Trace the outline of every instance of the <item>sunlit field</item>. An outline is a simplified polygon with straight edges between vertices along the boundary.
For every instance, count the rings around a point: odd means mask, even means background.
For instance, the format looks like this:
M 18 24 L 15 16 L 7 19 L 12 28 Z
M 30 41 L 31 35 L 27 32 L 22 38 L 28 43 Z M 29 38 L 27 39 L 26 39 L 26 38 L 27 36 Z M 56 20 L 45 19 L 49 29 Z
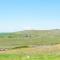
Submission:
M 37 30 L 30 30 L 28 31 L 24 31 L 9 33 L 1 33 L 0 36 L 0 60 L 60 60 L 60 30 L 45 30 L 41 31 Z
M 60 60 L 60 55 L 53 55 L 55 54 L 49 55 L 44 54 L 42 55 L 37 54 L 35 55 L 30 55 L 32 56 L 28 55 L 21 55 L 9 54 L 2 54 L 4 55 L 0 55 L 0 60 Z

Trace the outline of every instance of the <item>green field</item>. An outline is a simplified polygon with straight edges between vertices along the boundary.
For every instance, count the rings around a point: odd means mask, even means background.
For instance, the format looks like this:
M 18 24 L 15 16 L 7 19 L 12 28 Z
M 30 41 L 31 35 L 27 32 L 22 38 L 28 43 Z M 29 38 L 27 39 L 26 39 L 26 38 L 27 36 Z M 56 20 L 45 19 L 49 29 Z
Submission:
M 11 55 L 7 54 L 5 55 L 4 53 L 4 55 L 0 55 L 0 60 L 60 60 L 60 55 L 45 55 L 47 54 L 43 55 L 38 55 L 38 54 L 30 56 L 26 55 L 21 56 L 23 55 L 19 55 L 9 54 Z
M 11 48 L 18 47 L 22 47 L 27 46 L 25 47 L 34 46 L 45 45 L 49 45 L 60 44 L 60 30 L 58 29 L 54 29 L 56 30 L 27 30 L 18 32 L 8 33 L 0 33 L 0 48 Z
M 60 60 L 60 29 L 56 29 L 52 30 L 28 30 L 16 32 L 10 33 L 0 33 L 0 49 L 8 49 L 5 51 L 0 51 L 0 60 Z M 40 48 L 37 48 L 38 47 Z

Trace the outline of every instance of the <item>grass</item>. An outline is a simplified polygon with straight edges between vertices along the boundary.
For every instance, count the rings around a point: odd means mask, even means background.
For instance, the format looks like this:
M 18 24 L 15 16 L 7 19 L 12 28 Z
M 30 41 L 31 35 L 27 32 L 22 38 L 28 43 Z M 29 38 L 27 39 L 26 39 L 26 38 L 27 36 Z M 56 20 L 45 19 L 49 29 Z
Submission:
M 30 56 L 31 55 L 21 55 L 9 54 L 4 54 L 0 55 L 0 60 L 60 60 L 60 55 L 48 55 L 44 54 L 42 55 L 38 55 L 38 54 Z
M 60 30 L 25 30 L 27 31 L 23 31 L 11 33 L 0 33 L 0 48 L 12 48 L 16 47 L 27 46 L 40 45 L 47 45 L 60 44 Z
M 11 33 L 0 33 L 0 48 L 6 48 L 9 50 L 5 51 L 0 51 L 0 60 L 60 60 L 60 53 L 59 55 L 60 51 L 60 30 L 26 30 L 28 31 L 23 31 Z M 37 45 L 39 47 L 40 45 L 43 46 L 41 45 L 46 46 L 47 46 L 47 45 L 52 47 L 48 48 L 47 47 L 45 48 L 46 47 L 42 48 L 40 46 L 40 48 L 37 48 Z

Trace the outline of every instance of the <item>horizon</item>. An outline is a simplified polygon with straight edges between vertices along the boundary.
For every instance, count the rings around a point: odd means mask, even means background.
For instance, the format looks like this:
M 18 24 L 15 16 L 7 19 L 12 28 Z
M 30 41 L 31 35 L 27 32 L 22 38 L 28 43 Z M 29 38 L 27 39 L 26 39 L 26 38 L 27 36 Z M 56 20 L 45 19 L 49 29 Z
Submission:
M 27 31 L 45 31 L 56 30 L 60 30 L 60 29 L 27 29 L 23 30 L 15 31 L 10 32 L 12 31 L 8 32 L 9 31 L 5 32 L 0 32 L 1 33 L 12 33 L 16 32 Z
M 46 0 L 1 0 L 0 3 L 0 32 L 13 32 L 25 30 L 32 30 L 30 29 L 35 30 L 33 29 L 38 30 L 43 30 L 56 29 L 60 29 L 60 7 L 59 9 L 60 5 L 60 0 L 48 0 L 50 1 Z

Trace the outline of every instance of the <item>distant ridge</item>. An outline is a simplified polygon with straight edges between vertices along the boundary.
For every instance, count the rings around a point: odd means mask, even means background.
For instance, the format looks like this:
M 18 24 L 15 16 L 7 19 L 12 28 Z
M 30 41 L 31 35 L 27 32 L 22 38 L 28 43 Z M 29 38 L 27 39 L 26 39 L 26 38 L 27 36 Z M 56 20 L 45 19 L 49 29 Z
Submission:
M 0 48 L 11 48 L 25 46 L 32 46 L 36 45 L 34 46 L 41 45 L 49 45 L 60 44 L 60 29 L 53 29 L 49 30 L 27 30 L 14 32 L 9 33 L 11 32 L 7 33 L 0 33 Z

